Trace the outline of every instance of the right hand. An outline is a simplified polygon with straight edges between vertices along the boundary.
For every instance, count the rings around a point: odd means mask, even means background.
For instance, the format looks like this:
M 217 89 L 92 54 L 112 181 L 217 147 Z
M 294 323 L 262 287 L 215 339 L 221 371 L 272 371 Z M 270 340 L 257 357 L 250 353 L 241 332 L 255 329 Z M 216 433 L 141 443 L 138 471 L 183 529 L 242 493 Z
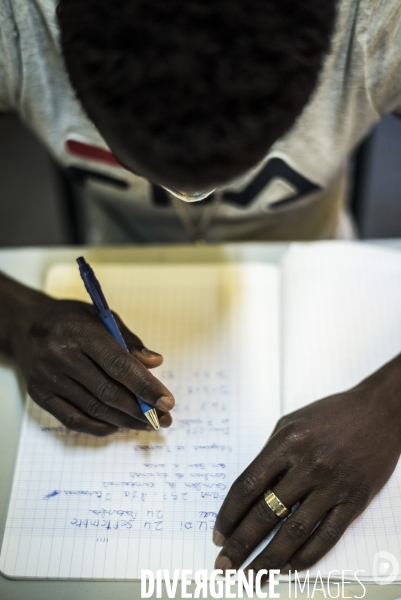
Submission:
M 24 309 L 15 320 L 11 343 L 12 353 L 19 363 L 26 379 L 29 393 L 34 401 L 57 418 L 65 426 L 76 431 L 101 436 L 113 433 L 120 427 L 141 430 L 153 430 L 136 401 L 136 395 L 157 409 L 161 426 L 168 427 L 172 421 L 169 411 L 174 407 L 174 398 L 164 385 L 147 370 L 159 366 L 163 360 L 161 355 L 146 349 L 140 339 L 127 329 L 118 316 L 114 315 L 128 347 L 129 353 L 110 335 L 97 315 L 93 306 L 84 302 L 53 299 L 43 294 L 32 293 L 33 300 L 24 303 Z

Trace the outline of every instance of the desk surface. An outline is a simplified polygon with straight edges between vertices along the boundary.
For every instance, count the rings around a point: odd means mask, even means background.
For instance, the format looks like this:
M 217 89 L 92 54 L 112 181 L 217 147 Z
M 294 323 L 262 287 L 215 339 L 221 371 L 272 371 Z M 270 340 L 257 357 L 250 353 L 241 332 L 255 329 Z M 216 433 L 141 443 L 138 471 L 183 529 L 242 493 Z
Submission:
M 254 261 L 278 263 L 289 245 L 282 243 L 260 243 L 216 246 L 135 247 L 105 248 L 85 248 L 85 256 L 89 262 L 145 262 L 152 263 L 175 262 L 205 262 Z M 2 540 L 5 524 L 22 417 L 25 393 L 24 384 L 12 361 L 0 355 L 0 398 L 1 408 L 0 431 L 0 457 L 0 540 Z M 6 579 L 0 575 L 0 600 L 71 600 L 108 600 L 112 597 L 117 597 L 121 600 L 135 600 L 140 598 L 140 582 L 96 582 L 50 581 L 37 580 L 29 581 Z M 83 252 L 83 248 L 47 248 L 45 249 L 22 249 L 0 250 L 0 270 L 26 284 L 39 289 L 43 287 L 44 279 L 47 268 L 54 263 L 72 261 Z M 367 587 L 366 599 L 371 600 L 393 600 L 401 598 L 401 588 L 395 585 L 385 586 L 372 585 Z M 401 240 L 372 241 L 401 250 Z M 360 595 L 361 587 L 349 585 L 346 589 L 349 596 Z M 280 584 L 279 590 L 281 599 L 288 599 L 288 585 Z M 318 599 L 324 597 L 323 592 L 318 592 L 313 596 Z M 298 598 L 307 598 L 306 594 L 298 593 Z

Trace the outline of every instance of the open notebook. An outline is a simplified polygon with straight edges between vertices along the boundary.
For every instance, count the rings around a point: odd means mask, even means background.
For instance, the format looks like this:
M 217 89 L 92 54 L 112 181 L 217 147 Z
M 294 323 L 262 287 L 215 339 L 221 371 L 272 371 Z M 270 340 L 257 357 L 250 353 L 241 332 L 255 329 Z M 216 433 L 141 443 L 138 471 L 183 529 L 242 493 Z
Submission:
M 230 485 L 263 446 L 280 415 L 324 396 L 349 388 L 401 351 L 401 253 L 359 245 L 336 242 L 292 246 L 279 267 L 260 263 L 171 265 L 93 265 L 111 306 L 146 344 L 165 355 L 165 362 L 155 373 L 177 397 L 173 427 L 158 433 L 120 432 L 104 440 L 68 431 L 28 399 L 0 561 L 0 571 L 8 577 L 50 578 L 139 579 L 141 569 L 212 569 L 217 550 L 211 540 L 215 516 Z M 388 550 L 401 562 L 401 466 L 362 516 L 350 528 L 336 547 L 314 568 L 326 576 L 331 570 L 365 570 L 367 581 L 372 575 L 374 553 Z M 75 265 L 57 265 L 48 272 L 46 291 L 59 297 L 88 299 Z

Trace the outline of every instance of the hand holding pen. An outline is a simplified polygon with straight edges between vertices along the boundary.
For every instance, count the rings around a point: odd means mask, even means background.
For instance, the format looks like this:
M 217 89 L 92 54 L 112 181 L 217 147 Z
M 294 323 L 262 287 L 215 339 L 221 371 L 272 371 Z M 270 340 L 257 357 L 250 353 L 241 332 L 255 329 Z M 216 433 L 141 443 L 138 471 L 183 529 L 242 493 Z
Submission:
M 120 345 L 129 353 L 129 350 L 116 322 L 115 318 L 110 310 L 103 292 L 93 270 L 83 257 L 76 259 L 79 267 L 81 278 L 99 316 L 107 330 Z M 160 426 L 157 414 L 155 409 L 144 401 L 140 396 L 136 396 L 137 400 L 142 412 L 155 430 L 159 430 Z
M 129 352 L 118 343 L 106 329 L 93 306 L 86 302 L 67 300 L 58 300 L 26 287 L 0 275 L 3 288 L 13 300 L 9 325 L 10 337 L 7 348 L 9 352 L 18 362 L 27 383 L 28 392 L 34 401 L 57 418 L 63 425 L 75 431 L 100 436 L 108 435 L 122 428 L 142 430 L 153 430 L 152 426 L 142 411 L 137 400 L 138 396 L 151 407 L 156 408 L 161 427 L 168 427 L 172 421 L 169 411 L 174 407 L 174 396 L 149 370 L 160 365 L 163 359 L 160 355 L 145 348 L 141 340 L 130 331 L 115 314 L 115 319 L 128 348 Z

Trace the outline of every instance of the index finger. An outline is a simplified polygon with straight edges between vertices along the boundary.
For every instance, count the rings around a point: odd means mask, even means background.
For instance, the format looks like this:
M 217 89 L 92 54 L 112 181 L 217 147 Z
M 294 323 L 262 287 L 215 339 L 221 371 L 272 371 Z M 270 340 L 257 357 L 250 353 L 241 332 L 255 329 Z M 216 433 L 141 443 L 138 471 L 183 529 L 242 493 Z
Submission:
M 158 408 L 163 411 L 168 411 L 172 409 L 175 403 L 174 398 L 170 391 L 155 377 L 150 372 L 140 361 L 128 352 L 101 327 L 99 327 L 96 336 L 85 337 L 81 342 L 81 349 L 94 361 L 113 379 L 121 383 L 132 392 L 150 405 Z
M 221 507 L 217 517 L 213 534 L 213 540 L 216 545 L 223 546 L 227 538 L 229 538 L 241 521 L 264 492 L 269 488 L 272 483 L 289 465 L 284 453 L 279 451 L 281 444 L 276 438 L 272 438 L 261 452 L 232 485 Z

